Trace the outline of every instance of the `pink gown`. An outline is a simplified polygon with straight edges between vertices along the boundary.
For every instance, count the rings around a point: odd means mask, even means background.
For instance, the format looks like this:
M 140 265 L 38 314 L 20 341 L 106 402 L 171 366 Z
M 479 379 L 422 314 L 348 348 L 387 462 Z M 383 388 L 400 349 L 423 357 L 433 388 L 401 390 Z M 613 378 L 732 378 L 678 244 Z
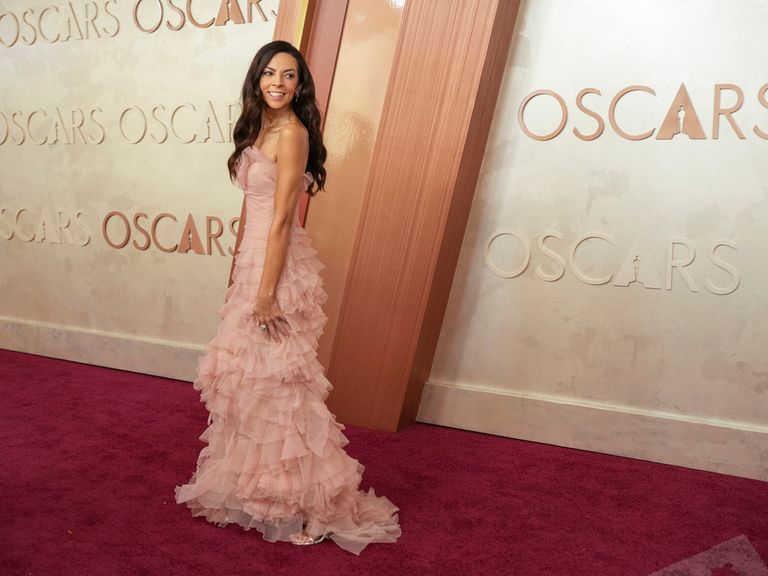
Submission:
M 384 496 L 377 496 L 371 487 L 367 493 L 359 489 L 364 466 L 342 449 L 349 441 L 341 431 L 345 428 L 326 407 L 325 400 L 332 387 L 316 357 L 317 342 L 327 319 L 321 308 L 326 298 L 319 273 L 323 266 L 316 258 L 305 230 L 299 226 L 297 215 L 276 296 L 289 326 L 289 336 L 281 343 L 269 341 L 259 328 L 252 313 L 266 252 L 267 235 L 273 216 L 277 165 L 253 145 L 245 150 L 238 165 L 236 180 L 245 193 L 246 225 L 235 263 L 233 283 L 227 291 L 218 331 L 199 360 L 197 378 L 193 384 L 209 411 L 208 426 L 199 438 L 208 444 L 200 451 L 196 469 L 188 484 L 175 487 L 176 503 L 186 503 L 192 513 L 220 526 L 235 522 L 247 530 L 257 528 L 268 542 L 286 541 L 305 524 L 307 533 L 314 537 L 324 534 L 350 553 L 359 554 L 369 543 L 394 543 L 401 534 L 396 506 Z M 306 188 L 313 181 L 307 172 L 303 184 Z

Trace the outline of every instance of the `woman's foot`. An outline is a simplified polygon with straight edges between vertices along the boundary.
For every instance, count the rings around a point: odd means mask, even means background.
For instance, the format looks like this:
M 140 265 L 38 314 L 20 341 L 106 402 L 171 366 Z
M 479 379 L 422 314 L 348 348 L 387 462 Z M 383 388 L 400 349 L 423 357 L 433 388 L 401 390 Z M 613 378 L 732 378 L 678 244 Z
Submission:
M 298 545 L 307 545 L 316 544 L 321 542 L 326 539 L 326 534 L 321 535 L 315 538 L 313 538 L 304 532 L 299 533 L 291 535 L 290 538 L 292 543 Z

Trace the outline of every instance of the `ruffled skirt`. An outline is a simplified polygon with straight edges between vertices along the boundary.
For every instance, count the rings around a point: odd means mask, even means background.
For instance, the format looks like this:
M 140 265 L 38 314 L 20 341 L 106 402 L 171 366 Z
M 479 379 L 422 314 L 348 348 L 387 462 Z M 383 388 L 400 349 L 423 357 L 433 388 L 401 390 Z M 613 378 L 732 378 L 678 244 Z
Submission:
M 400 535 L 398 508 L 384 496 L 377 496 L 371 487 L 368 492 L 358 490 L 365 467 L 342 449 L 348 442 L 341 425 L 324 403 L 332 387 L 316 357 L 317 341 L 327 320 L 321 308 L 326 298 L 319 273 L 322 267 L 303 229 L 295 228 L 276 296 L 289 326 L 289 337 L 280 342 L 269 341 L 258 328 L 252 313 L 265 256 L 266 242 L 244 240 L 235 260 L 234 281 L 227 291 L 226 302 L 219 312 L 221 322 L 217 333 L 200 358 L 194 387 L 209 411 L 208 426 L 199 438 L 205 442 L 190 482 L 175 489 L 177 503 L 186 503 L 192 513 L 220 526 L 235 523 L 248 530 L 256 527 L 267 541 L 289 541 L 291 535 L 305 530 L 314 537 L 325 534 L 345 550 L 358 555 L 369 543 L 394 543 Z

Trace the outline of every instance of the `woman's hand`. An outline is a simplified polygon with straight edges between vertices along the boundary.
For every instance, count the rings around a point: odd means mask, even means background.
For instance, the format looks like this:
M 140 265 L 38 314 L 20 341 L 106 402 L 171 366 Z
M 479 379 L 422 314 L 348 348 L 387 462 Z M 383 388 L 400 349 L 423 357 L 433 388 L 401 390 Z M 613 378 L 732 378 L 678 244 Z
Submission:
M 265 333 L 266 337 L 270 340 L 282 341 L 283 337 L 287 337 L 289 325 L 282 313 L 274 295 L 258 295 L 253 314 L 259 329 Z

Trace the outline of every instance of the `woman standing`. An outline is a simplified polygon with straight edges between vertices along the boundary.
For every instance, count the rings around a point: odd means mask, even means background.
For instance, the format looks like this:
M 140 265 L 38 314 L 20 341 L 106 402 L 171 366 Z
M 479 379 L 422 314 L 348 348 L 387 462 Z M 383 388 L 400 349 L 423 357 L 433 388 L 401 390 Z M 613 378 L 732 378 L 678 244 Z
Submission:
M 327 320 L 321 308 L 326 298 L 319 272 L 322 268 L 303 228 L 298 225 L 297 209 L 302 192 L 313 194 L 325 184 L 325 157 L 313 81 L 302 54 L 288 42 L 276 41 L 262 47 L 251 62 L 242 91 L 243 110 L 234 130 L 235 150 L 228 162 L 229 174 L 245 192 L 229 286 L 218 331 L 200 359 L 195 387 L 209 411 L 208 427 L 200 438 L 209 444 L 200 452 L 195 473 L 188 484 L 176 487 L 176 502 L 187 504 L 193 513 L 221 526 L 235 522 L 247 530 L 256 527 L 267 541 L 290 541 L 296 544 L 312 544 L 330 538 L 345 550 L 358 554 L 370 543 L 394 543 L 400 535 L 398 509 L 388 498 L 358 489 L 365 467 L 343 451 L 348 440 L 324 401 L 332 388 L 316 358 L 317 341 Z

